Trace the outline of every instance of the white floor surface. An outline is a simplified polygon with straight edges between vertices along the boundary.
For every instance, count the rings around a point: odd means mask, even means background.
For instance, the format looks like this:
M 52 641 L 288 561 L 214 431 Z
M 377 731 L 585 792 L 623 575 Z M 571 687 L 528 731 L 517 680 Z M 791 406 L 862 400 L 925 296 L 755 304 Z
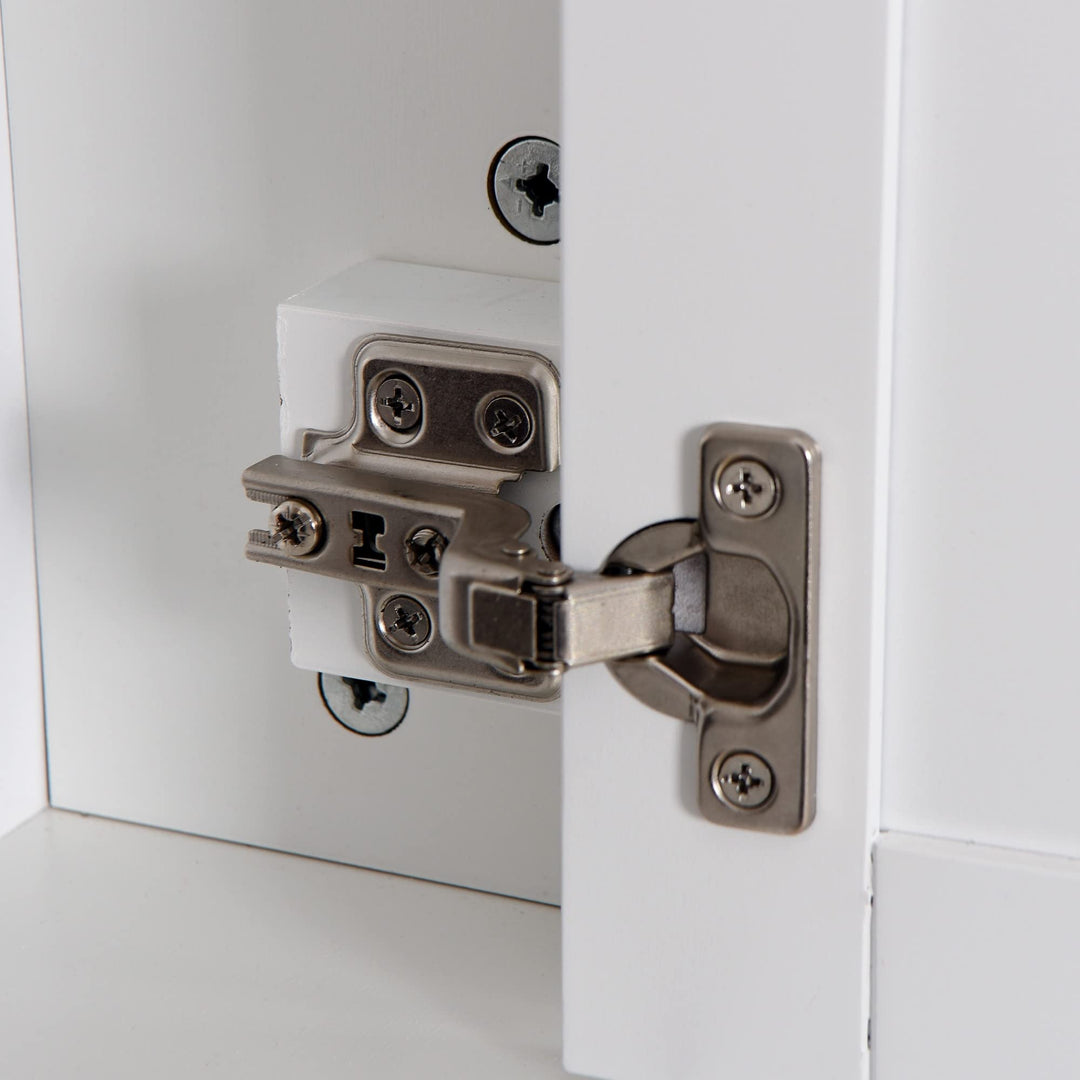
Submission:
M 391 1080 L 435 1077 L 501 1080 L 564 1077 L 560 1063 L 559 910 L 318 861 L 56 811 L 45 811 L 0 842 L 0 1077 L 9 1080 L 229 1077 Z

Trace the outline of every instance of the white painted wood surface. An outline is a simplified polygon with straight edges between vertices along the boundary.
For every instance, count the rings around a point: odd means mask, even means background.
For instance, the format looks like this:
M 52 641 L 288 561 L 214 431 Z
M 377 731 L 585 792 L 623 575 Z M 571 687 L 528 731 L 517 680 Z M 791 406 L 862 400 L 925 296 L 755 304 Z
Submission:
M 241 549 L 255 508 L 242 497 L 240 470 L 278 447 L 275 312 L 278 301 L 371 255 L 536 278 L 558 277 L 559 252 L 519 242 L 500 225 L 487 204 L 486 177 L 492 154 L 516 134 L 558 134 L 556 3 L 507 5 L 495 0 L 366 4 L 161 0 L 148 4 L 4 0 L 30 394 L 53 797 L 59 806 L 550 900 L 557 894 L 559 751 L 552 725 L 524 725 L 509 761 L 491 735 L 506 719 L 503 705 L 419 689 L 394 743 L 349 735 L 325 713 L 311 675 L 290 666 L 283 587 L 266 568 L 244 563 Z M 416 777 L 437 773 L 438 784 L 420 792 Z M 426 762 L 416 775 L 401 772 L 402 761 Z
M 47 800 L 47 793 L 33 520 L 17 255 L 2 45 L 0 37 L 0 498 L 5 524 L 3 567 L 0 577 L 0 684 L 3 688 L 3 704 L 0 708 L 0 837 L 43 807 Z
M 823 462 L 818 815 L 805 835 L 788 838 L 724 830 L 701 821 L 693 805 L 695 731 L 634 702 L 603 669 L 571 673 L 564 695 L 564 971 L 566 1060 L 571 1070 L 621 1080 L 691 1080 L 724 1076 L 852 1080 L 867 1073 L 869 845 L 876 822 L 885 490 L 898 28 L 886 3 L 839 0 L 811 5 L 624 4 L 617 19 L 600 0 L 586 0 L 564 8 L 564 182 L 565 302 L 564 552 L 574 565 L 597 565 L 619 540 L 645 523 L 695 513 L 698 431 L 713 420 L 733 420 L 799 427 L 821 442 Z
M 884 823 L 888 828 L 1080 856 L 1080 822 L 1073 785 L 1054 772 L 1080 756 L 1075 683 L 1080 566 L 1075 556 L 1080 510 L 1076 494 L 1076 405 L 1080 391 L 1080 197 L 1080 118 L 1075 43 L 1080 33 L 1080 8 L 1063 0 L 1042 0 L 1020 9 L 970 0 L 909 0 L 907 14 L 889 615 L 888 689 L 885 734 Z M 1052 782 L 1024 783 L 1005 794 L 1006 777 L 1030 769 L 1056 776 Z
M 1080 11 L 1062 0 L 1042 0 L 1023 9 L 968 0 L 906 0 L 904 79 L 883 792 L 883 833 L 875 859 L 873 1059 L 875 1080 L 962 1076 L 1001 1080 L 1021 1075 L 1062 1078 L 1080 1074 L 1080 965 L 1075 928 L 1080 889 L 1080 817 L 1067 771 L 1080 752 L 1073 678 L 1080 577 L 1073 551 L 1080 520 L 1072 477 L 1080 331 L 1075 285 L 1080 278 L 1080 154 L 1075 53 Z
M 486 1080 L 545 1080 L 565 1075 L 559 1065 L 558 912 L 553 908 L 139 827 L 48 811 L 0 842 L 0 1076 L 41 1080 L 142 1080 L 336 1078 Z
M 875 1080 L 969 1077 L 991 1080 L 1028 1077 L 1062 1080 L 1080 1075 L 1080 939 L 1075 930 L 1080 901 L 1080 860 L 887 832 L 881 837 L 875 856 L 875 1008 L 872 1033 Z

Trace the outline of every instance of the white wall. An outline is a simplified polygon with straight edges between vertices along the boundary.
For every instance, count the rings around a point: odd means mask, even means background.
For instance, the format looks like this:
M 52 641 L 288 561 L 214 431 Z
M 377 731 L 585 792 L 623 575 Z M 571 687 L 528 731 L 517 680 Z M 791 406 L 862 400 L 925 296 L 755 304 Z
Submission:
M 559 251 L 524 244 L 501 227 L 487 204 L 486 177 L 491 156 L 520 133 L 558 136 L 557 10 L 553 0 L 528 5 L 486 0 L 381 4 L 333 0 L 156 0 L 152 3 L 4 0 L 35 478 L 52 794 L 59 806 L 546 899 L 558 895 L 559 737 L 557 716 L 507 715 L 500 702 L 416 690 L 407 721 L 387 740 L 367 740 L 343 730 L 323 710 L 312 675 L 289 665 L 285 584 L 279 573 L 243 561 L 243 539 L 265 516 L 242 496 L 241 469 L 278 448 L 275 306 L 280 300 L 365 258 L 379 257 L 550 279 L 558 277 Z M 524 730 L 529 753 L 501 754 L 498 748 L 510 722 Z M 439 790 L 418 783 L 423 774 L 442 777 Z M 430 769 L 408 769 L 418 755 L 432 759 Z
M 966 0 L 906 0 L 887 658 L 882 820 L 885 830 L 876 856 L 874 1055 L 878 1080 L 925 1076 L 1076 1076 L 1080 1070 L 1076 1025 L 1080 988 L 1074 923 L 1080 879 L 1080 817 L 1073 772 L 1080 748 L 1076 686 L 1080 568 L 1075 552 L 1080 520 L 1076 491 L 1077 405 L 1080 395 L 1080 120 L 1076 60 L 1080 10 L 1067 0 L 1040 0 L 1023 6 Z
M 0 708 L 0 836 L 43 807 L 47 799 L 34 545 L 18 271 L 6 101 L 0 101 L 0 505 L 3 509 L 4 554 L 0 576 L 0 684 L 3 688 L 3 704 Z M 5 90 L 3 60 L 0 54 L 0 94 Z
M 883 824 L 888 828 L 1052 853 L 1080 855 L 1080 814 L 1069 770 L 1080 755 L 1076 679 L 1080 591 L 1080 501 L 1076 500 L 1077 403 L 1080 398 L 1080 130 L 1075 45 L 1080 32 L 1080 8 L 1066 0 L 1039 0 L 1022 8 L 969 0 L 908 0 L 906 26 L 890 563 L 888 685 L 886 709 Z

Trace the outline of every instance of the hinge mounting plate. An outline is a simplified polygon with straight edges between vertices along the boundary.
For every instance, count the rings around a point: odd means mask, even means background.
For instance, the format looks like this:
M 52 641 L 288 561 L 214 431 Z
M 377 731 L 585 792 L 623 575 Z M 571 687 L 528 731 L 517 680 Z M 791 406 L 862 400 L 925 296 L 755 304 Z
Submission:
M 697 797 L 704 816 L 717 823 L 787 833 L 800 831 L 812 821 L 815 806 L 817 550 L 820 454 L 814 442 L 798 431 L 720 423 L 707 430 L 702 441 L 699 519 L 668 522 L 645 528 L 616 547 L 608 564 L 656 574 L 669 569 L 675 577 L 675 634 L 670 648 L 650 655 L 613 661 L 608 667 L 632 694 L 660 711 L 696 722 L 699 733 Z

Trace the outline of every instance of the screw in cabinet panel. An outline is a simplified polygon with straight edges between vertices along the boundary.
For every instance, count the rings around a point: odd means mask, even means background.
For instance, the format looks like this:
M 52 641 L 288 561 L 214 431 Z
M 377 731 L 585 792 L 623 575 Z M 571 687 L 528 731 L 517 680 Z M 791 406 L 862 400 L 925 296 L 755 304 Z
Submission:
M 520 450 L 530 441 L 533 429 L 532 413 L 526 405 L 517 398 L 509 395 L 499 395 L 490 400 L 483 408 L 480 424 L 481 431 L 485 438 L 498 449 L 507 450 Z
M 323 538 L 324 524 L 321 514 L 311 504 L 298 499 L 288 499 L 275 506 L 271 512 L 269 544 L 274 547 L 281 545 L 288 554 L 295 556 L 305 556 L 313 553 L 319 546 Z
M 520 238 L 536 244 L 553 244 L 559 241 L 559 145 L 553 141 L 538 137 L 527 137 L 511 141 L 497 153 L 490 167 L 488 180 L 489 196 L 494 211 L 509 231 Z
M 398 727 L 404 718 L 408 707 L 409 693 L 406 688 L 355 678 L 319 673 L 318 686 L 323 703 L 334 718 L 345 727 L 359 734 L 370 736 L 384 735 Z
M 445 536 L 432 527 L 423 526 L 413 531 L 405 541 L 406 558 L 410 566 L 423 576 L 437 576 L 442 556 L 448 542 Z
M 396 595 L 385 601 L 380 609 L 377 622 L 379 633 L 388 644 L 401 651 L 410 652 L 415 651 L 426 645 L 431 635 L 431 619 L 425 607 L 417 599 L 404 595 Z
M 711 782 L 715 795 L 726 803 L 740 809 L 755 809 L 764 806 L 769 800 L 773 792 L 774 784 L 773 772 L 764 759 L 750 752 L 736 752 L 715 759 L 711 769 Z
M 549 560 L 556 561 L 561 560 L 561 504 L 555 504 L 541 519 L 538 535 L 542 551 Z
M 422 417 L 422 400 L 419 390 L 412 381 L 401 376 L 392 375 L 383 379 L 377 386 L 374 399 L 376 412 L 383 422 L 395 432 L 406 433 L 415 430 L 420 424 Z
M 759 517 L 769 512 L 777 504 L 779 492 L 777 479 L 769 468 L 760 462 L 750 459 L 739 459 L 721 466 L 716 475 L 713 488 L 714 496 L 723 508 L 740 517 L 748 518 Z

